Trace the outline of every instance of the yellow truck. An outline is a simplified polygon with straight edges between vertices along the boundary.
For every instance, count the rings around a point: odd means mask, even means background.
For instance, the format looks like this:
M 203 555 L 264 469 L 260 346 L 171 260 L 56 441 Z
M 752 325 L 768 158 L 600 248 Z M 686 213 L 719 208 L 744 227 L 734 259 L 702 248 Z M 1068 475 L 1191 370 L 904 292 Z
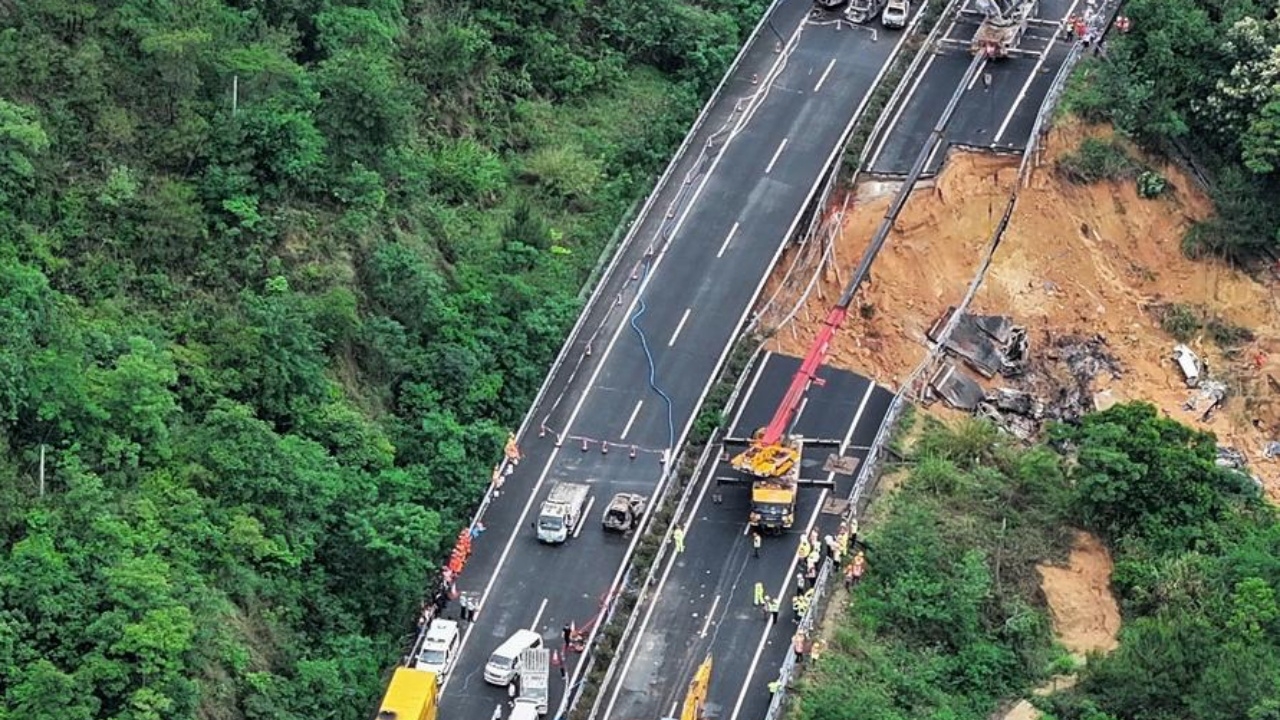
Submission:
M 435 720 L 437 716 L 438 692 L 438 681 L 435 673 L 403 667 L 397 667 L 383 699 L 375 720 Z

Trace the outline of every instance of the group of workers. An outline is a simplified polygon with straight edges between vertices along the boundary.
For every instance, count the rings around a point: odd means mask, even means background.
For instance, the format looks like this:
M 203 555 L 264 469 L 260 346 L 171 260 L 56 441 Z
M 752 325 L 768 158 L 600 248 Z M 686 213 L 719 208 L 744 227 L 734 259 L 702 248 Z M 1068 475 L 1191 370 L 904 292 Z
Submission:
M 833 568 L 840 569 L 843 565 L 846 589 L 850 589 L 865 573 L 867 564 L 863 550 L 858 549 L 858 522 L 856 518 L 847 523 L 842 523 L 836 535 L 827 535 L 820 539 L 816 529 L 801 537 L 796 555 L 804 562 L 804 568 L 796 572 L 796 589 L 792 599 L 793 621 L 798 624 L 812 607 L 816 586 L 819 565 L 824 556 L 831 561 Z M 764 582 L 756 582 L 753 588 L 753 604 L 761 609 L 773 622 L 777 622 L 781 601 L 766 594 Z M 854 552 L 852 560 L 847 564 L 843 561 L 850 551 Z M 758 550 L 757 537 L 753 532 L 753 550 Z
M 867 568 L 865 553 L 866 543 L 858 540 L 858 522 L 855 517 L 847 523 L 842 523 L 835 535 L 826 535 L 820 539 L 816 529 L 801 537 L 796 554 L 805 566 L 796 573 L 796 590 L 792 598 L 793 622 L 799 624 L 812 607 L 819 565 L 824 557 L 831 561 L 832 567 L 843 571 L 845 588 L 849 591 L 864 575 Z M 797 663 L 802 662 L 807 654 L 812 658 L 817 650 L 817 642 L 811 644 L 806 630 L 801 626 L 792 638 L 792 650 Z M 760 607 L 776 624 L 780 601 L 766 594 L 763 583 L 757 582 L 754 588 L 754 604 Z M 779 692 L 783 686 L 783 680 L 780 676 L 767 684 L 770 695 Z M 845 559 L 851 552 L 853 557 L 846 564 Z
M 452 600 L 460 600 L 461 611 L 460 619 L 464 621 L 474 621 L 479 608 L 478 600 L 461 595 L 456 585 L 456 581 L 463 571 L 472 551 L 472 544 L 486 529 L 484 524 L 478 520 L 472 526 L 460 530 L 446 565 L 441 569 L 440 583 L 429 598 L 423 600 L 418 623 L 420 628 L 426 628 L 434 618 L 442 616 Z M 522 456 L 517 444 L 515 433 L 509 433 L 504 450 L 504 461 L 495 467 L 493 474 L 493 496 L 498 498 L 505 477 L 510 475 Z
M 1093 45 L 1096 53 L 1104 52 L 1102 33 L 1102 29 L 1096 21 L 1101 11 L 1096 6 L 1096 0 L 1089 0 L 1083 14 L 1073 14 L 1064 21 L 1063 28 L 1066 39 L 1069 43 L 1078 37 L 1086 49 Z M 1129 18 L 1123 15 L 1118 15 L 1115 19 L 1115 28 L 1122 34 L 1127 33 L 1131 27 L 1131 22 Z

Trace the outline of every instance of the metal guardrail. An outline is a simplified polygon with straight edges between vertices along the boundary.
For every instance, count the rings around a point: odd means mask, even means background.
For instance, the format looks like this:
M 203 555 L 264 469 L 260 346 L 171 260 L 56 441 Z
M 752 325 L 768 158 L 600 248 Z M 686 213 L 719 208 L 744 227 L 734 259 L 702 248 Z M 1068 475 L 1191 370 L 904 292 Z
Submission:
M 596 639 L 601 628 L 607 626 L 616 612 L 618 600 L 631 582 L 634 569 L 631 560 L 638 541 L 647 534 L 656 512 L 649 512 L 636 532 L 632 544 L 628 549 L 620 576 L 610 588 L 610 594 L 600 620 L 588 635 L 583 653 L 584 660 L 575 674 L 576 683 L 565 691 L 557 716 L 562 718 L 577 702 L 583 680 L 588 677 L 596 661 Z M 733 76 L 744 57 L 755 45 L 765 25 L 769 23 L 774 12 L 782 0 L 773 0 L 764 12 L 710 98 L 650 197 L 636 222 L 631 226 L 636 229 L 640 226 L 673 169 L 680 163 L 692 139 L 704 123 L 709 112 L 719 98 L 728 79 Z M 678 476 L 677 453 L 673 452 L 685 441 L 683 436 L 673 449 L 672 457 L 655 490 L 654 508 L 661 507 L 667 500 L 667 493 L 675 483 L 670 481 Z M 704 160 L 718 137 L 734 124 L 733 117 L 742 107 L 736 105 L 724 127 L 711 134 L 692 166 L 694 172 Z M 672 213 L 678 207 L 691 183 L 687 180 L 672 203 Z M 547 381 L 544 381 L 544 390 L 549 384 L 550 378 L 559 367 L 567 350 L 575 339 L 571 336 Z M 540 391 L 539 398 L 527 416 L 520 432 L 525 430 L 544 393 Z M 623 252 L 621 247 L 606 274 L 612 272 Z M 574 330 L 575 336 L 588 313 L 584 310 Z M 592 297 L 591 304 L 597 301 L 602 283 Z M 668 543 L 665 535 L 659 550 L 659 555 Z M 752 110 L 757 97 L 753 97 L 748 107 Z M 688 492 L 682 496 L 681 505 L 687 500 Z M 627 244 L 635 233 L 629 233 Z M 658 234 L 663 234 L 660 226 Z
M 699 478 L 703 475 L 712 449 L 718 446 L 725 428 L 718 427 L 713 430 L 693 470 L 690 482 L 673 512 L 671 521 L 659 545 L 636 599 L 635 607 L 641 607 L 647 591 L 652 587 L 670 546 L 670 535 L 678 519 L 684 511 Z M 838 177 L 839 159 L 871 97 L 870 91 L 853 114 L 827 164 L 826 182 L 820 196 L 822 203 L 827 200 Z M 622 649 L 631 638 L 641 613 L 632 613 L 618 640 L 617 647 Z M 735 385 L 725 405 L 731 408 L 739 399 L 750 373 L 744 372 Z M 761 340 L 757 344 L 745 366 L 749 370 L 758 362 L 766 347 L 768 340 Z M 611 664 L 600 684 L 601 688 L 607 688 L 614 679 L 616 664 Z M 599 715 L 602 695 L 597 696 L 587 717 L 593 720 Z M 614 605 L 621 589 L 629 585 L 633 568 L 629 567 L 623 582 L 614 597 Z M 664 477 L 663 484 L 679 474 L 674 462 Z M 760 317 L 758 313 L 748 324 L 743 333 L 748 334 L 755 329 Z M 896 50 L 873 85 L 874 87 L 888 70 L 896 58 Z M 915 29 L 923 16 L 925 8 L 921 8 L 910 27 Z M 585 677 L 593 666 L 595 659 L 594 655 L 587 661 L 583 676 Z M 817 229 L 817 223 L 812 223 L 805 238 L 814 234 Z M 616 607 L 610 606 L 607 616 L 610 620 Z M 665 500 L 665 496 L 655 507 L 660 507 Z M 814 191 L 818 190 L 819 179 L 815 184 Z M 638 535 L 646 530 L 637 530 Z M 607 620 L 598 626 L 607 625 Z M 775 0 L 774 6 L 782 0 Z

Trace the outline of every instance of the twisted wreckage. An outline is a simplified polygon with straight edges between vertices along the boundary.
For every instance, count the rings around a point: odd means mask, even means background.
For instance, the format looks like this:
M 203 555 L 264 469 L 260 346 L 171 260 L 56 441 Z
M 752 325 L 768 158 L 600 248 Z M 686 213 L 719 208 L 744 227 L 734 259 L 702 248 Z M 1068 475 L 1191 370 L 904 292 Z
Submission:
M 1104 410 L 1117 402 L 1109 390 L 1094 392 L 1094 379 L 1106 372 L 1113 381 L 1123 376 L 1122 366 L 1110 349 L 1106 338 L 1100 334 L 1045 336 L 1044 348 L 1033 362 L 1028 331 L 1005 316 L 963 313 L 943 345 L 945 356 L 929 378 L 923 400 L 926 404 L 940 400 L 952 407 L 988 419 L 1007 432 L 1024 441 L 1035 439 L 1046 421 L 1076 422 L 1087 413 Z M 1193 412 L 1199 421 L 1208 421 L 1227 398 L 1227 384 L 1211 378 L 1202 360 L 1184 345 L 1177 345 L 1170 357 L 1182 373 L 1190 394 L 1182 409 Z M 1231 447 L 1219 447 L 1218 464 L 1247 473 L 1244 455 Z M 927 336 L 936 343 L 957 310 L 950 306 L 930 328 Z M 1000 386 L 988 390 L 976 375 L 987 381 L 998 376 L 1018 387 Z M 1264 457 L 1280 456 L 1280 443 L 1269 443 Z M 1261 480 L 1251 477 L 1260 486 Z
M 1029 333 L 1006 316 L 963 313 L 943 346 L 948 356 L 930 377 L 925 402 L 941 399 L 952 407 L 984 416 L 1020 439 L 1029 440 L 1035 436 L 1044 422 L 1049 420 L 1071 422 L 1096 409 L 1104 409 L 1110 402 L 1105 394 L 1093 395 L 1093 379 L 1103 371 L 1118 379 L 1122 370 L 1102 336 L 1068 335 L 1047 339 L 1043 362 L 1031 363 Z M 972 370 L 986 379 L 995 378 L 1018 379 L 1022 388 L 1002 387 L 989 391 L 967 370 Z M 950 306 L 928 331 L 930 339 L 938 342 L 943 329 L 951 320 L 957 309 Z

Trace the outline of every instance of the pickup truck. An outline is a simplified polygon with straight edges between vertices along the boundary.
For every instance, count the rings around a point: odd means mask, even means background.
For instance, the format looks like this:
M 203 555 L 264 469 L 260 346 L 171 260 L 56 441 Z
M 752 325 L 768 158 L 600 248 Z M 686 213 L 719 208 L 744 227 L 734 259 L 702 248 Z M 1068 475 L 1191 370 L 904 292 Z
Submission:
M 580 521 L 590 493 L 590 486 L 583 484 L 564 482 L 557 482 L 552 487 L 547 499 L 543 502 L 535 525 L 538 539 L 544 543 L 557 544 L 565 542 L 575 529 Z

